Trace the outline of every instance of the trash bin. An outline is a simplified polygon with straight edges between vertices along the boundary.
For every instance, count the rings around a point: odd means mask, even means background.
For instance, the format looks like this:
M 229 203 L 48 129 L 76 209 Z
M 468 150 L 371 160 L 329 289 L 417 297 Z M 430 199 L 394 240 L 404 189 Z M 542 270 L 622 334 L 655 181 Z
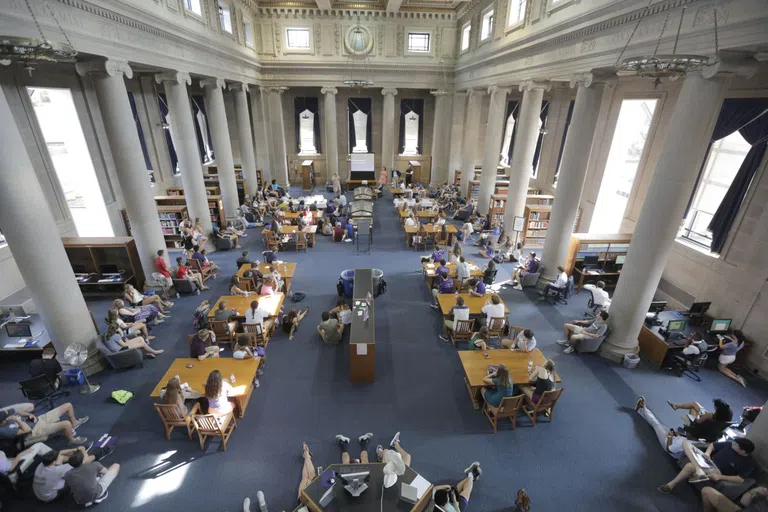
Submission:
M 625 354 L 623 361 L 623 366 L 628 369 L 635 368 L 638 364 L 640 360 L 639 356 L 632 354 Z
M 344 287 L 344 295 L 348 298 L 352 298 L 353 294 L 354 274 L 354 269 L 347 269 L 342 272 L 340 276 Z
M 373 269 L 372 276 L 373 274 L 373 284 L 374 296 L 377 297 L 380 291 L 380 282 L 382 281 L 384 274 L 382 270 L 378 269 Z

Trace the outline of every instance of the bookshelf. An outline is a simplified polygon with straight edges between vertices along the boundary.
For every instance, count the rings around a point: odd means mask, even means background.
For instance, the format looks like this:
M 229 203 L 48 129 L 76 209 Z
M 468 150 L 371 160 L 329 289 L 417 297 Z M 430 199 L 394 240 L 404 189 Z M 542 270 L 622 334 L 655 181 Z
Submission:
M 492 220 L 497 220 L 503 222 L 505 207 L 507 199 L 507 194 L 493 194 L 491 197 L 491 206 L 489 212 L 491 215 Z
M 237 178 L 236 183 L 238 195 L 239 204 L 245 204 L 245 197 L 248 193 L 246 182 L 241 178 Z M 213 176 L 205 176 L 203 177 L 206 187 L 217 187 L 220 191 L 219 178 L 215 175 Z M 242 175 L 242 172 L 239 174 Z
M 157 209 L 162 231 L 168 248 L 182 248 L 182 237 L 180 229 L 180 223 L 188 218 L 187 205 L 158 205 Z
M 227 223 L 222 200 L 220 195 L 210 195 L 207 197 L 208 201 L 209 214 L 211 218 L 212 225 L 221 228 L 226 227 Z M 158 206 L 186 206 L 186 199 L 184 195 L 177 195 L 175 196 L 156 196 L 155 201 Z
M 257 183 L 259 190 L 263 189 L 264 185 L 263 176 L 263 170 L 259 168 L 256 169 Z M 255 190 L 254 193 L 256 192 Z
M 183 187 L 169 187 L 167 190 L 167 196 L 177 196 L 179 195 L 184 196 L 185 192 Z M 206 186 L 205 189 L 207 195 L 220 195 L 220 191 L 218 187 L 214 186 Z
M 524 213 L 524 224 L 526 230 L 523 237 L 524 243 L 526 247 L 543 247 L 546 237 L 552 209 L 552 204 L 527 204 Z M 573 230 L 575 233 L 578 229 L 581 213 L 581 209 L 579 208 L 574 224 Z
M 145 283 L 145 277 L 134 239 L 130 237 L 63 237 L 62 241 L 71 266 L 76 274 L 82 274 L 78 278 L 78 284 L 84 296 L 109 295 L 121 294 L 124 283 L 132 283 L 137 289 L 142 290 Z M 122 273 L 120 277 L 108 281 L 101 274 L 114 271 Z
M 526 204 L 531 205 L 552 205 L 554 201 L 554 196 L 550 195 L 538 194 L 528 194 L 526 197 Z
M 600 234 L 574 233 L 571 238 L 568 249 L 564 266 L 568 275 L 572 274 L 575 268 L 579 268 L 585 256 L 598 256 L 598 264 L 603 270 L 610 271 L 618 255 L 626 255 L 632 238 L 632 234 Z

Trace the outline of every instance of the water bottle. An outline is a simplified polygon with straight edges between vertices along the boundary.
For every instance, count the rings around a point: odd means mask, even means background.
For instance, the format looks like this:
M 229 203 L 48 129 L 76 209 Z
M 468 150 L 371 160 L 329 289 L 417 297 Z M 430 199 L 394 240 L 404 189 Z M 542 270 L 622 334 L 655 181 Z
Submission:
M 236 378 L 233 372 L 230 376 L 229 381 L 230 379 L 230 383 L 234 385 L 236 381 Z
M 528 373 L 530 374 L 532 373 L 533 365 L 533 361 L 531 360 L 529 360 L 527 368 L 528 369 Z

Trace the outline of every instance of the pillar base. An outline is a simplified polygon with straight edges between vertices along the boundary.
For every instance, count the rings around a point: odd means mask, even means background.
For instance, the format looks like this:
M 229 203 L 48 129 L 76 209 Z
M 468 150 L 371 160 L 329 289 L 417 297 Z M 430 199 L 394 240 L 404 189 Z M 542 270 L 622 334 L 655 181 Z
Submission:
M 618 363 L 622 363 L 623 359 L 626 354 L 632 354 L 637 355 L 639 352 L 639 346 L 636 341 L 635 345 L 632 347 L 624 347 L 613 344 L 608 340 L 606 340 L 601 345 L 598 351 L 600 356 L 615 362 Z

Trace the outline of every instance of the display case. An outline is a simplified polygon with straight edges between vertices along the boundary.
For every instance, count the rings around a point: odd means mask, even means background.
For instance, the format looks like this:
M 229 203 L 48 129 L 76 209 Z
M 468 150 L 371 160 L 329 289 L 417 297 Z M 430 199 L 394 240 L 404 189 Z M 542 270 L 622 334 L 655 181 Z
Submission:
M 376 197 L 376 193 L 369 187 L 362 186 L 354 189 L 354 201 L 373 201 Z
M 368 201 L 356 200 L 349 203 L 350 218 L 359 219 L 373 219 L 373 204 Z

